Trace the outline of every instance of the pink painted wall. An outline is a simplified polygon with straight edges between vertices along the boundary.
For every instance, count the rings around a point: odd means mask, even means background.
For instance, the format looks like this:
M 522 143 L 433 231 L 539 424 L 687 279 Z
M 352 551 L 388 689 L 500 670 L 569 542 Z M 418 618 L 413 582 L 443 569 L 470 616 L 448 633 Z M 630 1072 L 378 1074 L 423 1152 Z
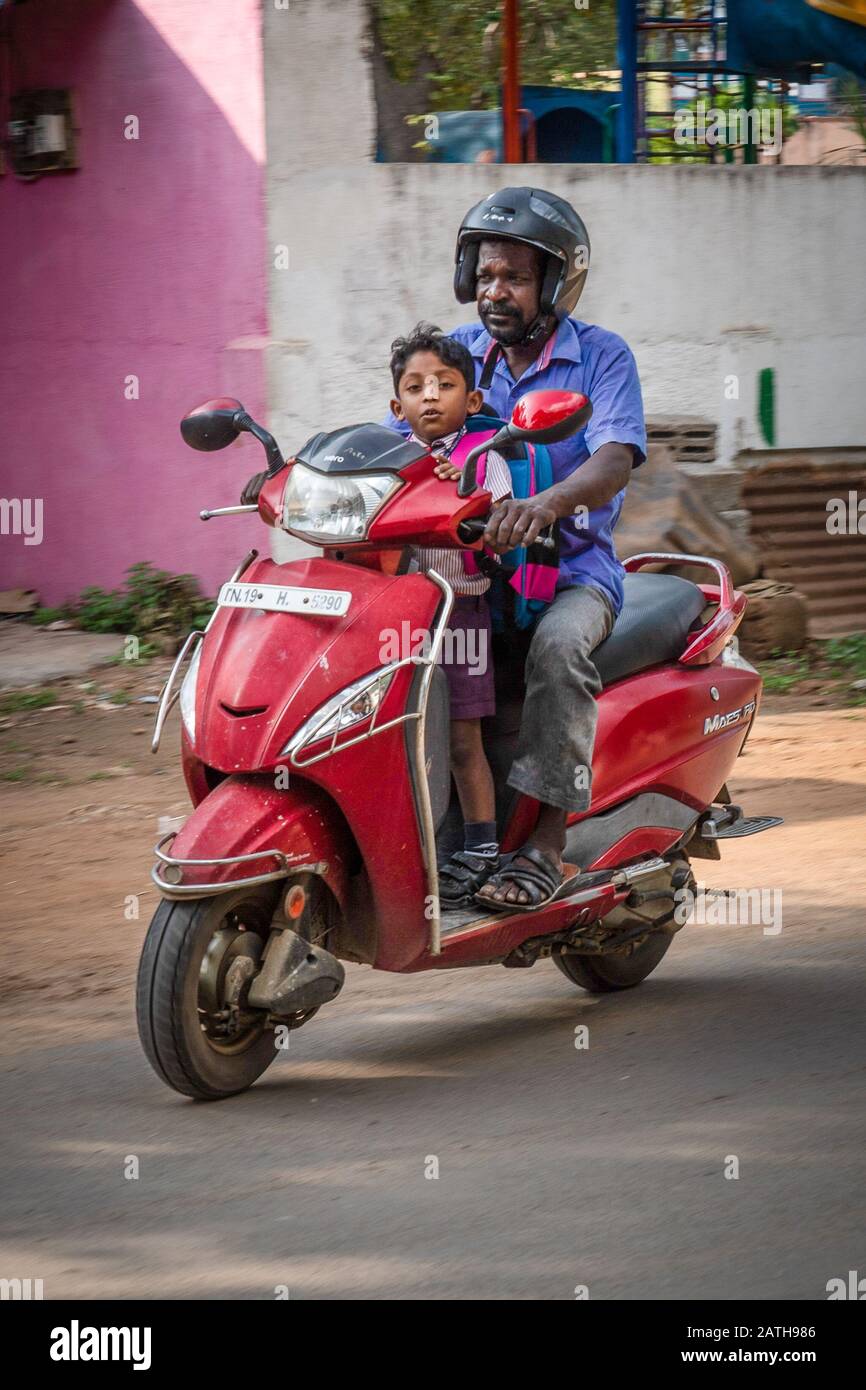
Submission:
M 182 445 L 177 422 L 190 406 L 213 395 L 235 395 L 259 420 L 265 417 L 263 345 L 267 329 L 263 159 L 264 129 L 260 6 L 258 0 L 33 0 L 0 11 L 0 31 L 11 36 L 8 64 L 12 88 L 72 87 L 77 105 L 81 169 L 24 183 L 8 170 L 0 182 L 0 401 L 0 496 L 45 499 L 43 544 L 25 547 L 22 536 L 0 536 L 1 585 L 35 587 L 46 605 L 62 601 L 89 584 L 118 585 L 129 564 L 145 559 L 176 572 L 194 572 L 210 594 L 251 543 L 268 543 L 255 519 L 197 520 L 200 507 L 235 504 L 244 479 L 262 466 L 259 446 L 247 438 L 222 454 L 196 454 Z M 139 140 L 124 139 L 124 118 L 139 117 Z M 139 400 L 124 399 L 125 378 L 139 377 Z

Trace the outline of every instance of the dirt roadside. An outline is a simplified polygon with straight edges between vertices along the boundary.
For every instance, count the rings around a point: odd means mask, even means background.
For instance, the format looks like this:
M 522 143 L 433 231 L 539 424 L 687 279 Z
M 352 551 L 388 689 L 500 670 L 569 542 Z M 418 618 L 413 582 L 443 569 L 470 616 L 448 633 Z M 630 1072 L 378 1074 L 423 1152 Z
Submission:
M 3 920 L 0 929 L 5 964 L 0 981 L 0 1004 L 5 1020 L 0 1050 L 8 1054 L 39 1041 L 128 1035 L 133 1028 L 132 988 L 141 941 L 159 896 L 148 878 L 161 818 L 183 816 L 189 807 L 177 759 L 177 714 L 172 716 L 158 755 L 150 752 L 153 703 L 170 663 L 156 659 L 137 668 L 117 667 L 99 671 L 90 679 L 55 682 L 50 705 L 16 710 L 0 717 L 0 813 L 5 828 L 2 841 Z M 817 883 L 832 864 L 839 875 L 862 869 L 866 807 L 866 708 L 827 707 L 832 697 L 820 688 L 765 697 L 761 715 L 730 786 L 735 800 L 743 799 L 749 812 L 773 812 L 796 820 L 799 801 L 811 824 L 807 852 L 790 827 L 740 844 L 739 863 L 774 864 L 776 873 L 760 882 L 811 878 Z M 712 884 L 725 884 L 724 866 L 702 862 L 700 878 Z

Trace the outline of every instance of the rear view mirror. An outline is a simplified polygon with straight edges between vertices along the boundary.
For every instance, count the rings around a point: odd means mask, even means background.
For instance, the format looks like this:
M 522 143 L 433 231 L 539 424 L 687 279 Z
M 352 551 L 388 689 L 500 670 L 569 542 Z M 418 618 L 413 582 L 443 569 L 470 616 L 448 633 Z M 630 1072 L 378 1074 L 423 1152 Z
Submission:
M 568 391 L 547 389 L 530 392 L 520 399 L 514 409 L 510 422 L 502 427 L 491 440 L 474 448 L 467 454 L 458 488 L 458 497 L 469 497 L 475 489 L 477 478 L 477 459 L 488 449 L 501 449 L 510 442 L 523 440 L 541 444 L 555 443 L 564 440 L 582 429 L 592 415 L 592 404 L 584 394 Z
M 197 407 L 183 418 L 180 425 L 181 434 L 187 445 L 200 451 L 214 451 L 222 449 L 233 443 L 243 429 L 242 419 L 246 415 L 240 402 L 232 398 L 216 398 Z
M 190 447 L 204 451 L 215 451 L 227 447 L 243 432 L 249 433 L 264 447 L 267 458 L 269 476 L 273 476 L 285 464 L 275 438 L 249 415 L 238 400 L 231 398 L 216 398 L 197 407 L 182 419 L 180 428 L 183 439 Z
M 548 389 L 529 392 L 517 402 L 507 429 L 510 438 L 527 440 L 544 444 L 559 442 L 580 431 L 592 416 L 592 404 L 585 395 L 575 392 Z

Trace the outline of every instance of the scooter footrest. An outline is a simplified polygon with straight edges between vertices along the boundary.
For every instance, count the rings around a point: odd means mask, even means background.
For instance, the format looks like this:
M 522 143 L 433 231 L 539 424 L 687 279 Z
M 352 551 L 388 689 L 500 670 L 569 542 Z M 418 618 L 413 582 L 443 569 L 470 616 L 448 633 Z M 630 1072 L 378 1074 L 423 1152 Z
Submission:
M 772 816 L 759 816 L 757 817 L 744 817 L 727 826 L 722 826 L 717 829 L 713 826 L 710 835 L 705 834 L 707 826 L 704 827 L 704 838 L 711 839 L 723 839 L 743 837 L 759 833 L 778 825 L 783 824 L 783 818 Z

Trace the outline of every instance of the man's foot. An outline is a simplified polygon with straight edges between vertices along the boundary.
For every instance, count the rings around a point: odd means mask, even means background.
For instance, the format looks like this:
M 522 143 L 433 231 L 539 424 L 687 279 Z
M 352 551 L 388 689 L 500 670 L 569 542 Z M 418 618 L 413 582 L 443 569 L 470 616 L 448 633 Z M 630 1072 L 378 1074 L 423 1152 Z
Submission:
M 552 849 L 528 844 L 521 849 L 502 858 L 502 866 L 475 895 L 476 901 L 495 910 L 524 906 L 539 907 L 552 898 L 565 880 L 567 872 L 558 853 Z

